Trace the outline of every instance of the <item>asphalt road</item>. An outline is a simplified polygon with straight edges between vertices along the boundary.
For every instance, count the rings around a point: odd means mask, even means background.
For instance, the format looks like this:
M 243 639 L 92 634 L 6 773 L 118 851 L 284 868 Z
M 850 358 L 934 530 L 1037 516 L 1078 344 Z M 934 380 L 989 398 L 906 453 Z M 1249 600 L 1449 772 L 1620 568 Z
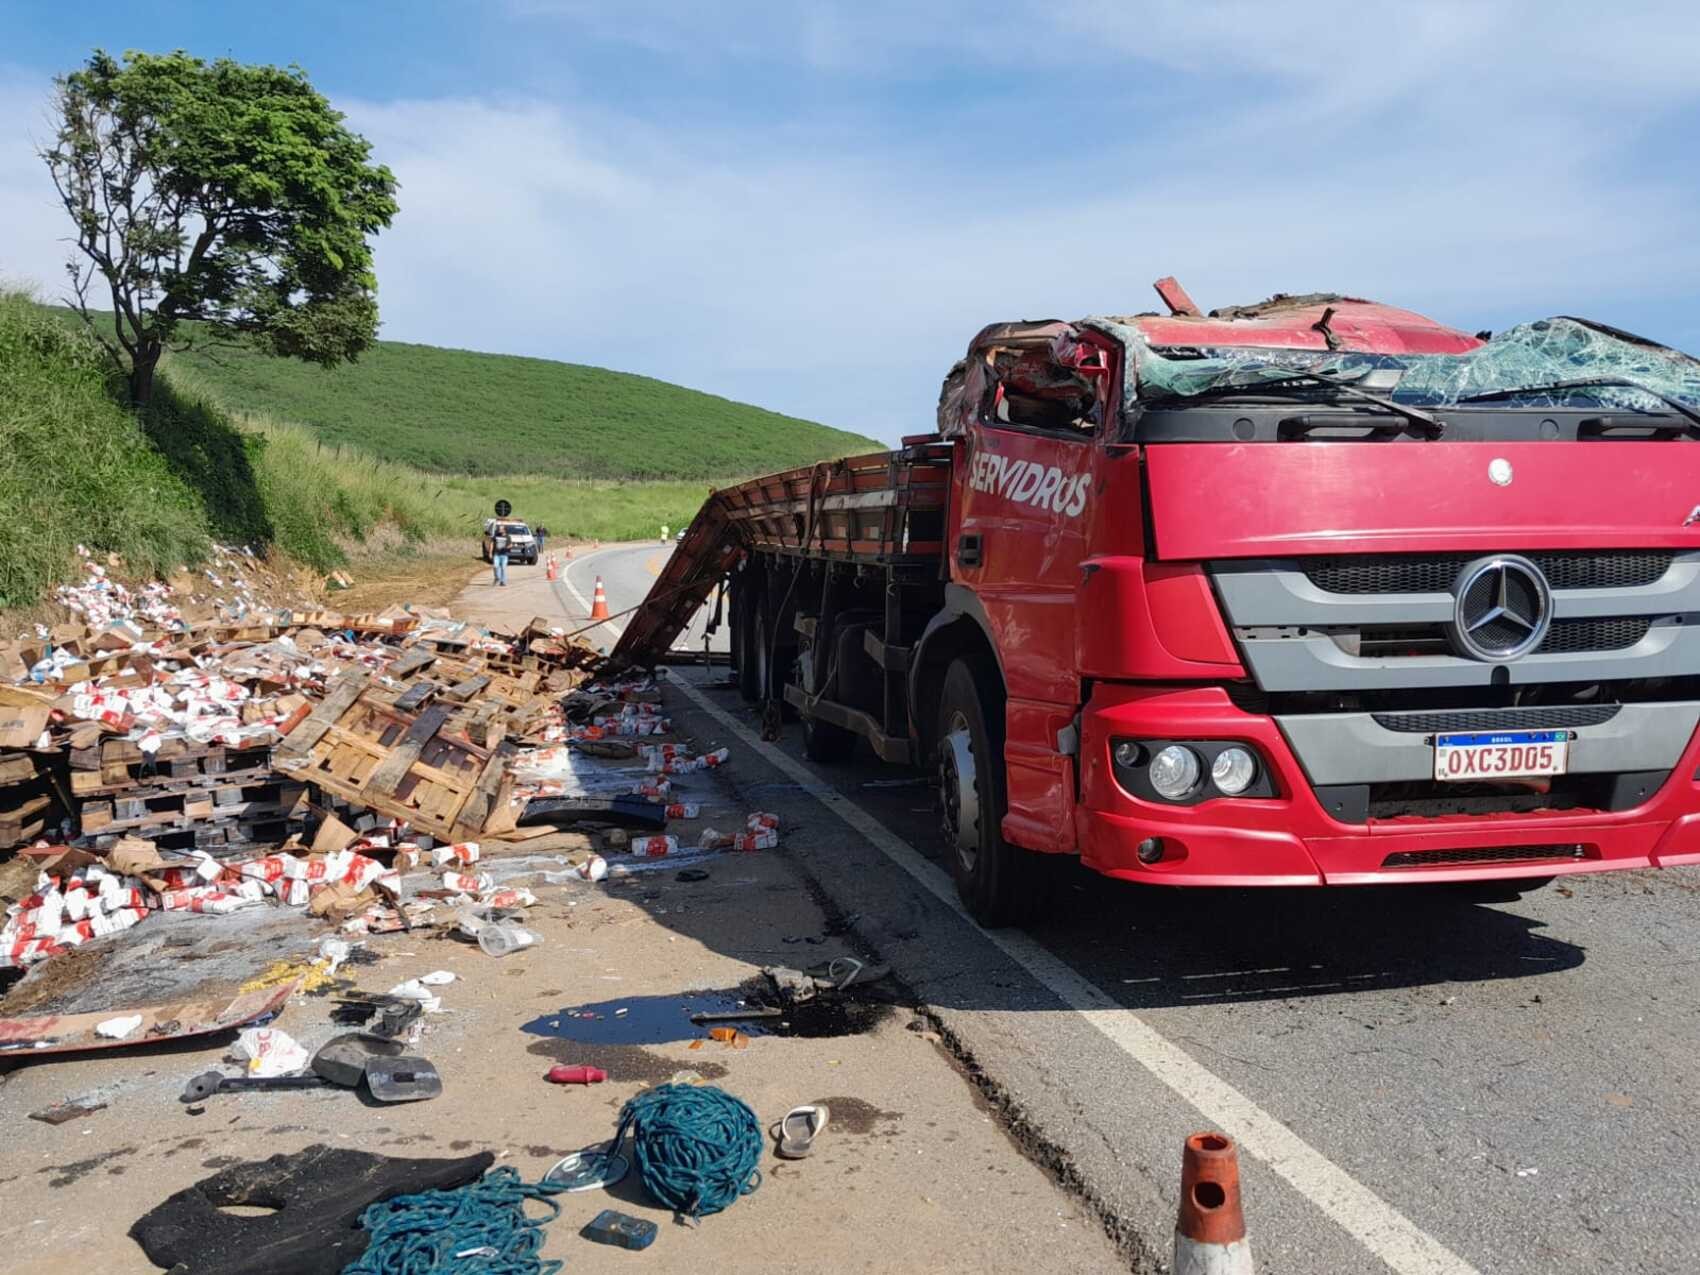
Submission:
M 566 610 L 573 614 L 589 614 L 596 577 L 602 577 L 612 611 L 618 613 L 636 605 L 648 592 L 673 551 L 674 545 L 654 542 L 606 546 L 564 561 L 557 591 Z M 675 643 L 675 649 L 702 652 L 711 615 L 710 608 L 704 608 Z M 724 620 L 708 638 L 708 650 L 720 653 L 728 652 L 729 623 Z M 617 620 L 586 635 L 599 645 L 616 641 L 622 623 Z
M 927 790 L 920 779 L 871 759 L 825 769 L 806 763 L 794 725 L 774 749 L 755 740 L 753 714 L 715 669 L 682 671 L 674 709 L 696 736 L 729 743 L 747 798 L 786 817 L 785 849 L 936 1014 L 944 1031 L 1021 1145 L 1091 1204 L 1140 1269 L 1157 1269 L 1174 1215 L 1181 1138 L 1197 1128 L 1220 1126 L 1240 1138 L 1252 1243 L 1260 1271 L 1301 1272 L 1685 1272 L 1700 1269 L 1700 1083 L 1700 870 L 1574 877 L 1513 904 L 1477 905 L 1422 888 L 1193 892 L 1134 887 L 1075 871 L 1052 917 L 1022 933 L 980 931 L 949 904 Z M 602 551 L 612 609 L 634 605 L 647 581 L 647 559 L 638 550 Z

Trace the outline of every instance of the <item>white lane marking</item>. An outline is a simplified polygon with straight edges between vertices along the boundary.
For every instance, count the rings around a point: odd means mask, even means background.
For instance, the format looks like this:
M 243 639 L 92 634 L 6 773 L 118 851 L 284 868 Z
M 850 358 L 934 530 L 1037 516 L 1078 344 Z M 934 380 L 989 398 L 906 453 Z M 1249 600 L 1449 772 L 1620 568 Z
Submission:
M 1103 992 L 1025 934 L 1003 931 L 980 931 L 996 946 L 1119 1048 L 1200 1113 L 1206 1121 L 1235 1138 L 1246 1152 L 1262 1161 L 1398 1275 L 1480 1275 L 1470 1265 L 1228 1083 L 1223 1081 L 1133 1013 L 1117 1005 Z M 973 924 L 959 900 L 950 878 L 867 812 L 817 779 L 803 764 L 756 735 L 682 678 L 671 679 L 693 703 L 852 827 L 948 907 Z

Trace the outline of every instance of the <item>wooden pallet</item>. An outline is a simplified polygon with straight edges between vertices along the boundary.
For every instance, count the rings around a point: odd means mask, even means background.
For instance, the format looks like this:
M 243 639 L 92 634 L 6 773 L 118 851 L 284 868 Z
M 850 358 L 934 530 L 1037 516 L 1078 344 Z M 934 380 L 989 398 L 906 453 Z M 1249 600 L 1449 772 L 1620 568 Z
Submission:
M 51 813 L 53 804 L 44 781 L 32 779 L 22 783 L 14 783 L 0 789 L 0 850 L 7 850 L 26 844 L 41 834 Z
M 37 776 L 37 770 L 35 760 L 30 754 L 21 752 L 0 755 L 0 788 L 29 782 Z
M 367 693 L 373 701 L 383 701 L 402 714 L 419 714 L 434 706 L 447 708 L 450 716 L 445 728 L 448 734 L 463 736 L 478 747 L 492 750 L 506 737 L 526 734 L 534 716 L 547 707 L 549 700 L 542 687 L 547 675 L 534 669 L 513 677 L 489 667 L 481 656 L 451 655 L 423 643 L 407 650 L 382 670 L 386 680 L 403 682 L 397 691 L 373 689 Z
M 185 738 L 165 739 L 155 754 L 144 753 L 136 742 L 122 738 L 107 738 L 70 750 L 70 764 L 73 770 L 89 772 L 110 771 L 115 774 L 119 768 L 139 767 L 180 777 L 200 773 L 213 773 L 263 764 L 264 757 L 280 738 L 273 732 L 267 732 L 237 746 L 196 743 Z
M 304 832 L 305 825 L 302 819 L 272 816 L 258 819 L 238 819 L 148 832 L 148 838 L 161 851 L 204 850 L 221 859 L 239 858 L 257 852 L 269 850 Z M 103 852 L 109 850 L 125 837 L 136 834 L 117 831 L 103 831 L 78 840 L 78 846 Z
M 170 744 L 187 745 L 187 741 L 168 741 L 158 756 L 130 759 L 139 750 L 127 740 L 106 740 L 97 748 L 79 750 L 72 756 L 71 792 L 78 797 L 126 794 L 137 788 L 169 788 L 263 781 L 271 768 L 271 746 L 233 747 L 210 745 L 182 747 L 167 753 Z
M 297 781 L 263 779 L 257 783 L 191 787 L 176 791 L 139 789 L 124 797 L 83 802 L 79 811 L 83 833 L 130 831 L 151 835 L 157 831 L 239 819 L 288 817 L 302 809 L 306 793 L 305 785 Z
M 507 757 L 515 750 L 508 742 L 486 749 L 454 730 L 449 706 L 430 704 L 415 715 L 397 708 L 394 693 L 375 687 L 371 673 L 346 674 L 331 685 L 323 702 L 278 746 L 275 767 L 351 804 L 406 821 L 418 830 L 448 841 L 477 837 L 505 797 Z

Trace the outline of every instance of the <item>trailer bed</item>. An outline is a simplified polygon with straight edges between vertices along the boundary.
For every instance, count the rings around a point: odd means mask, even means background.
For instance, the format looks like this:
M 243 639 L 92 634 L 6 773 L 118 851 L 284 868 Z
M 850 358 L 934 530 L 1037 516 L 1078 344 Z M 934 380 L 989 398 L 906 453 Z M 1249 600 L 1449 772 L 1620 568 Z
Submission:
M 787 555 L 892 566 L 938 564 L 942 560 L 949 499 L 951 445 L 931 436 L 905 440 L 901 449 L 818 463 L 754 479 L 710 493 L 611 654 L 620 666 L 647 665 L 662 657 L 743 554 L 759 549 Z

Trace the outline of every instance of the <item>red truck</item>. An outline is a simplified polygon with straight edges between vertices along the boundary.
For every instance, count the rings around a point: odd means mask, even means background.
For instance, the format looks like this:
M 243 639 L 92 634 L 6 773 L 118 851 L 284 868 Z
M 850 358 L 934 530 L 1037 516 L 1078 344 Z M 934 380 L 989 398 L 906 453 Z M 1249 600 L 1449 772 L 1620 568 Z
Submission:
M 1194 886 L 1482 883 L 1513 894 L 1564 873 L 1700 863 L 1700 361 L 1601 324 L 1561 317 L 1474 336 L 1385 305 L 1331 295 L 1293 296 L 1201 314 L 1173 280 L 1158 282 L 1169 313 L 987 326 L 944 381 L 936 433 L 904 440 L 902 448 L 757 479 L 712 495 L 614 654 L 632 663 L 654 659 L 717 586 L 729 608 L 734 666 L 744 696 L 800 715 L 807 753 L 819 762 L 846 758 L 862 737 L 882 759 L 937 771 L 945 839 L 962 898 L 984 924 L 1020 922 L 1042 896 L 1046 860 L 1064 855 L 1120 880 Z

